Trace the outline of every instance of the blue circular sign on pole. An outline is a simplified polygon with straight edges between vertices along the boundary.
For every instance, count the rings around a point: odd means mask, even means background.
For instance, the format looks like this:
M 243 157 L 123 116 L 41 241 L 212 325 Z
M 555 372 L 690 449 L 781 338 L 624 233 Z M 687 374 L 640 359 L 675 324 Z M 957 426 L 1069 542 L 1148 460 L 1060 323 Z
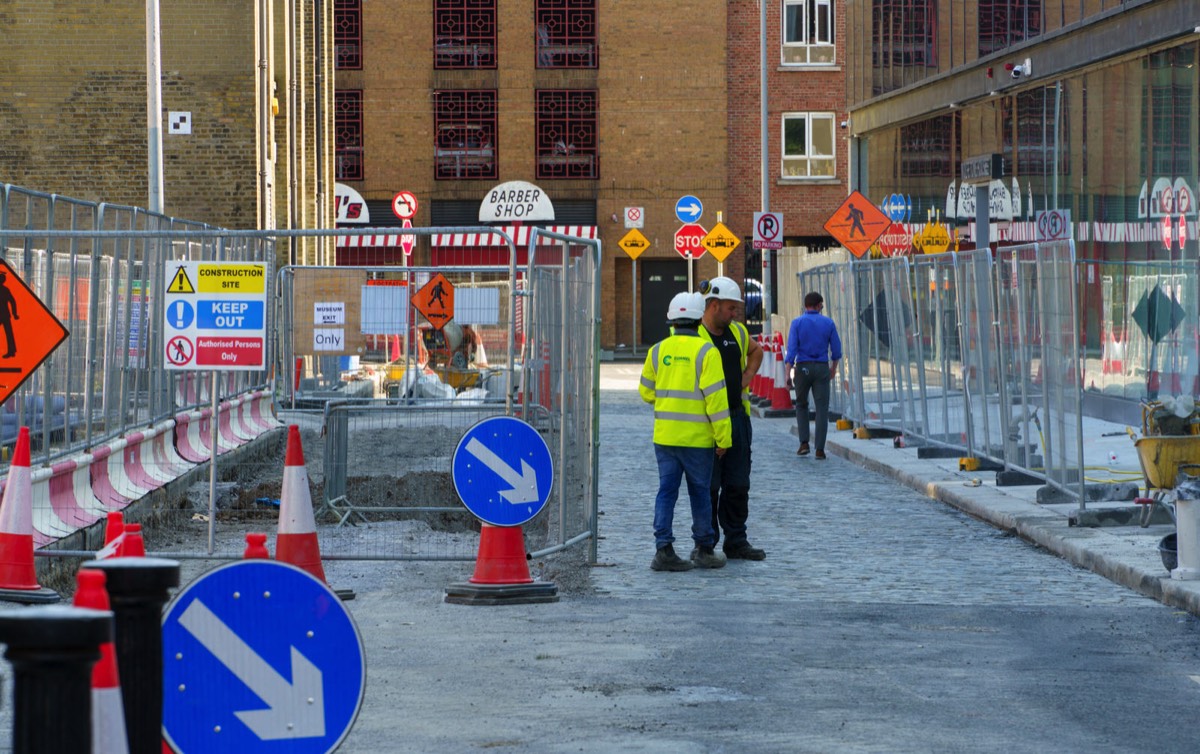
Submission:
M 537 430 L 524 421 L 509 417 L 492 417 L 476 424 L 465 433 L 455 450 L 452 461 L 452 475 L 456 490 L 466 507 L 481 521 L 496 526 L 518 526 L 530 520 L 539 513 L 547 501 L 554 482 L 553 463 L 548 445 Z
M 176 595 L 163 617 L 163 728 L 165 737 L 179 754 L 220 751 L 253 752 L 325 753 L 334 751 L 349 733 L 361 706 L 365 685 L 365 654 L 355 623 L 337 595 L 324 584 L 296 566 L 268 560 L 245 560 L 221 566 L 199 577 Z
M 675 213 L 680 222 L 685 224 L 696 223 L 703 213 L 703 205 L 697 197 L 690 195 L 685 195 L 678 200 L 675 206 Z

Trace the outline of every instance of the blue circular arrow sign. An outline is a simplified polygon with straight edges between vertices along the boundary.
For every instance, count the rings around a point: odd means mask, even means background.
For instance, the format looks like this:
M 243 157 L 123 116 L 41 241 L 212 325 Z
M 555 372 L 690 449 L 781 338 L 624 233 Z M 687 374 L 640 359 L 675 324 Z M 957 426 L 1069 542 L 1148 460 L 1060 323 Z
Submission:
M 493 417 L 479 422 L 468 430 L 459 442 L 452 459 L 452 475 L 457 493 L 467 508 L 483 522 L 497 526 L 518 526 L 536 517 L 547 501 L 554 482 L 553 460 L 546 442 L 532 426 L 518 419 L 507 417 Z
M 247 560 L 224 565 L 199 577 L 176 595 L 163 617 L 163 733 L 179 754 L 222 751 L 250 752 L 327 753 L 336 749 L 348 733 L 361 707 L 365 685 L 365 657 L 358 629 L 339 598 L 327 586 L 297 567 L 269 560 Z
M 690 195 L 685 195 L 678 200 L 675 206 L 675 214 L 681 223 L 689 224 L 697 221 L 703 213 L 703 205 L 697 197 Z

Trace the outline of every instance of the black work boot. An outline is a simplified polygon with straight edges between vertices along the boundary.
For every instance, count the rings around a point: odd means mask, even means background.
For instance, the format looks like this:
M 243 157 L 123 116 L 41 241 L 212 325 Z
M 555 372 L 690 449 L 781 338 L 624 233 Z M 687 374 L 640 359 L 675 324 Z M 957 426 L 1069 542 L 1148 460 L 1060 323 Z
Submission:
M 692 563 L 679 558 L 675 552 L 671 544 L 667 544 L 657 549 L 656 554 L 651 564 L 652 570 L 659 571 L 687 571 L 693 568 Z
M 713 546 L 698 545 L 691 552 L 690 559 L 697 567 L 713 569 L 725 567 L 726 562 L 726 556 L 716 553 Z
M 727 545 L 724 549 L 725 556 L 730 559 L 739 559 L 759 561 L 765 560 L 766 554 L 764 550 L 759 548 L 754 547 L 747 542 L 742 542 L 732 546 Z

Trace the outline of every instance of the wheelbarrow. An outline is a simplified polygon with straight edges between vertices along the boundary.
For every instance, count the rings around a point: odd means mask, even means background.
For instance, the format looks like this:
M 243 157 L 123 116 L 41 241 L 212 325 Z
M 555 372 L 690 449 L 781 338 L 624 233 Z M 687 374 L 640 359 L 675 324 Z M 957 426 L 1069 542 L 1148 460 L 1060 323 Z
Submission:
M 1155 506 L 1161 506 L 1175 522 L 1175 506 L 1164 499 L 1168 491 L 1173 490 L 1180 481 L 1181 474 L 1200 473 L 1200 435 L 1158 435 L 1139 438 L 1134 443 L 1146 483 L 1146 496 L 1137 498 L 1136 502 L 1142 506 L 1139 523 L 1143 528 L 1148 526 Z

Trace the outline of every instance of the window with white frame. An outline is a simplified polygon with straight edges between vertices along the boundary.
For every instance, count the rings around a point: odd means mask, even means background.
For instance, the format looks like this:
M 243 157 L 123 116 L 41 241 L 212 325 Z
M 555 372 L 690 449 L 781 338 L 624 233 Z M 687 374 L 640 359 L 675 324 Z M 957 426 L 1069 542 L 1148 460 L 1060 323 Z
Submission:
M 783 0 L 782 63 L 786 65 L 817 64 L 831 64 L 835 62 L 833 0 Z
M 782 120 L 782 177 L 786 179 L 809 178 L 835 178 L 835 160 L 834 113 L 785 113 Z

